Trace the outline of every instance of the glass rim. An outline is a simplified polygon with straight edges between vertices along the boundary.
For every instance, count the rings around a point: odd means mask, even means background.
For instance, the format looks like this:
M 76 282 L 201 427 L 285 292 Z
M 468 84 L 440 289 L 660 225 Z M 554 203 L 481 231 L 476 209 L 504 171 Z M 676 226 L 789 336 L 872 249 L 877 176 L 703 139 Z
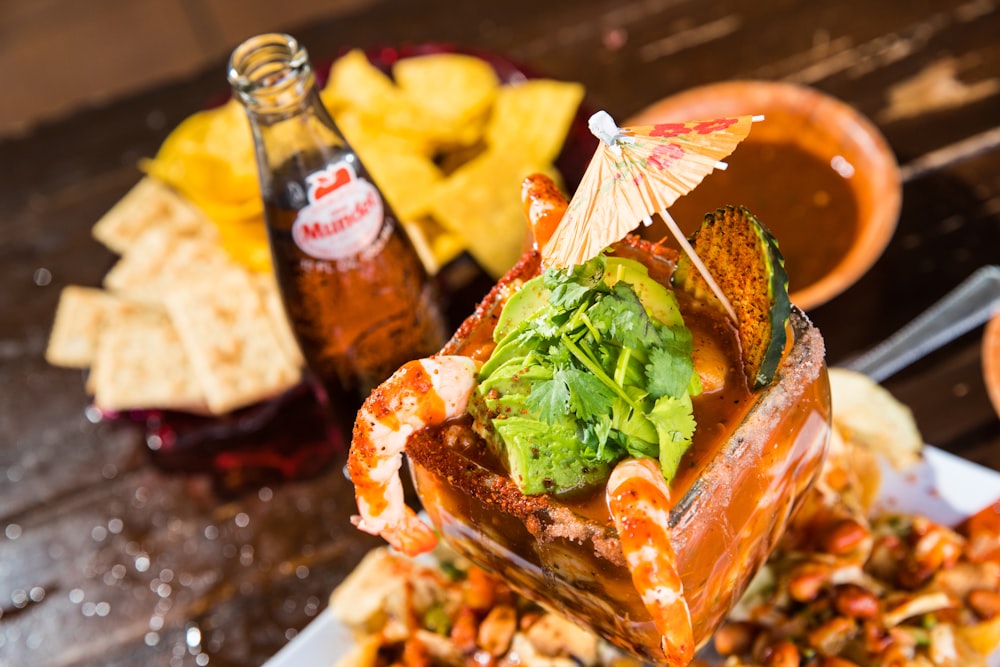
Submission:
M 312 79 L 312 71 L 307 50 L 296 38 L 286 33 L 275 32 L 257 35 L 249 38 L 234 49 L 228 62 L 227 79 L 235 93 L 245 102 L 260 107 L 279 107 L 291 101 L 289 97 L 302 98 Z
M 745 450 L 759 444 L 761 436 L 755 433 L 763 426 L 773 428 L 778 415 L 792 406 L 825 372 L 825 345 L 821 335 L 803 311 L 793 305 L 789 320 L 793 343 L 782 361 L 775 381 L 757 392 L 752 405 L 739 421 L 717 455 L 721 457 L 736 458 Z M 678 497 L 670 510 L 670 526 L 674 527 L 690 517 L 689 513 L 697 507 L 704 491 L 704 485 L 697 480 Z M 515 510 L 507 503 L 505 513 L 516 515 L 522 511 L 527 515 L 541 507 L 565 506 L 563 501 L 543 494 L 537 502 L 526 502 Z M 438 466 L 434 456 L 420 450 L 407 449 L 408 458 L 415 464 L 437 475 L 448 471 Z M 452 456 L 462 461 L 461 467 L 481 473 L 484 479 L 502 479 L 503 474 L 487 468 L 462 452 L 451 452 Z M 602 534 L 612 542 L 617 543 L 617 530 L 609 526 L 600 527 L 591 519 L 571 510 L 569 514 L 583 525 L 587 525 L 591 534 Z M 453 478 L 452 482 L 462 488 L 464 482 L 456 482 Z

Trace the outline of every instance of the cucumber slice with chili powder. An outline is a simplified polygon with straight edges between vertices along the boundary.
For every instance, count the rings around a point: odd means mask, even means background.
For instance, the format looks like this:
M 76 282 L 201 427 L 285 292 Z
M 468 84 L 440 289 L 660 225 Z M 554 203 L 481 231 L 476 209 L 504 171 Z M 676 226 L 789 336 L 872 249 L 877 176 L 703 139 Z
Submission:
M 688 239 L 736 311 L 738 320 L 737 325 L 742 351 L 744 371 L 748 382 L 755 390 L 772 382 L 786 344 L 786 325 L 789 319 L 791 306 L 788 294 L 788 279 L 777 241 L 758 219 L 746 207 L 729 205 L 707 214 L 698 230 Z M 682 254 L 673 277 L 674 285 L 701 300 L 719 304 L 698 271 L 686 256 Z

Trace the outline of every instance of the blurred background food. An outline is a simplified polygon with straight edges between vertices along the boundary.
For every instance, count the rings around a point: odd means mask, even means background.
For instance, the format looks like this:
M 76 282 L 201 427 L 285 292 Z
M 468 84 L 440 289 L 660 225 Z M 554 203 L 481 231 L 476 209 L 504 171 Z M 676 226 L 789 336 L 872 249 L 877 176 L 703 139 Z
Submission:
M 495 279 L 504 273 L 521 254 L 525 227 L 519 197 L 521 179 L 533 172 L 546 172 L 561 180 L 553 166 L 585 92 L 580 84 L 514 76 L 503 82 L 492 64 L 474 55 L 448 52 L 444 46 L 410 57 L 380 57 L 352 49 L 319 74 L 322 100 L 407 229 L 429 273 L 434 274 L 466 250 Z M 223 245 L 235 259 L 255 271 L 271 270 L 250 127 L 239 104 L 232 102 L 194 114 L 172 131 L 153 159 L 142 160 L 145 172 L 180 192 L 216 225 Z
M 905 665 L 909 667 L 987 667 L 987 658 L 1000 644 L 1000 534 L 988 511 L 953 528 L 893 506 L 891 494 L 883 494 L 883 473 L 912 476 L 924 455 L 922 439 L 909 409 L 866 376 L 833 368 L 830 376 L 834 403 L 844 408 L 833 413 L 834 437 L 821 475 L 779 546 L 693 667 L 770 667 L 802 664 L 812 667 L 858 667 L 864 665 Z M 431 664 L 473 664 L 614 667 L 640 667 L 638 662 L 619 653 L 606 643 L 514 593 L 508 586 L 441 546 L 430 556 L 413 561 L 379 546 L 332 593 L 329 612 L 352 633 L 356 644 L 336 662 L 337 667 L 375 667 L 405 655 L 425 655 Z
M 301 381 L 302 358 L 283 310 L 273 275 L 251 130 L 240 105 L 234 100 L 192 114 L 171 131 L 154 155 L 138 161 L 146 176 L 93 226 L 92 235 L 120 258 L 103 278 L 103 290 L 73 285 L 64 288 L 45 355 L 52 365 L 89 369 L 87 388 L 99 410 L 170 409 L 220 415 L 281 394 Z M 505 273 L 522 253 L 527 229 L 520 200 L 520 183 L 527 175 L 541 171 L 562 182 L 555 163 L 585 93 L 581 84 L 526 77 L 516 70 L 503 82 L 496 63 L 441 47 L 427 47 L 411 57 L 373 56 L 351 49 L 318 74 L 321 97 L 403 223 L 431 276 L 465 252 L 493 279 Z

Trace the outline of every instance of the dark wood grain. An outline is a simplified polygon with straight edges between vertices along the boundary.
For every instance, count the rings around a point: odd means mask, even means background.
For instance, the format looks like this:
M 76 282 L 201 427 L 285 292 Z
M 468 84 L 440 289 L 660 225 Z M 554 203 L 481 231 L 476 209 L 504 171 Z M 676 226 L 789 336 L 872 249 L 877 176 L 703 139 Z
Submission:
M 140 430 L 127 425 L 90 422 L 81 373 L 48 367 L 42 357 L 59 291 L 66 284 L 98 285 L 114 258 L 90 237 L 91 225 L 138 180 L 137 159 L 152 154 L 173 125 L 225 92 L 222 60 L 202 73 L 39 128 L 28 136 L 0 144 L 0 276 L 0 536 L 0 665 L 195 665 L 260 665 L 325 607 L 327 595 L 375 541 L 351 529 L 352 495 L 337 461 L 320 477 L 222 496 L 205 475 L 171 473 L 154 465 Z M 449 0 L 386 0 L 327 24 L 315 24 L 298 33 L 317 61 L 328 60 L 346 46 L 442 41 L 494 50 L 546 75 L 585 83 L 588 103 L 623 118 L 671 92 L 730 77 L 804 82 L 853 104 L 877 123 L 909 175 L 897 234 L 877 265 L 845 294 L 810 313 L 826 337 L 832 365 L 872 345 L 903 325 L 983 264 L 1000 262 L 1000 151 L 990 134 L 1000 123 L 1000 9 L 988 1 L 876 3 L 869 0 L 761 0 L 757 2 L 670 0 L 509 1 L 487 5 Z M 981 327 L 888 380 L 885 385 L 911 407 L 927 441 L 1000 471 L 1000 421 L 986 397 L 981 370 Z M 907 112 L 894 101 L 900 85 L 935 71 L 955 94 L 944 101 L 928 95 Z M 915 168 L 936 150 L 948 159 L 928 170 Z M 948 151 L 972 136 L 979 142 L 960 151 Z

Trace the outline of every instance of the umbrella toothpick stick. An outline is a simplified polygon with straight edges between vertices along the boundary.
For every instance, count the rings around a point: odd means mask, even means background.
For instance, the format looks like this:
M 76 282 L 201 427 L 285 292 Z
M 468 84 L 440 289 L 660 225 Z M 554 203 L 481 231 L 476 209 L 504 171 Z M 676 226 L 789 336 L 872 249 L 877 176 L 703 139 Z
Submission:
M 737 315 L 732 305 L 681 230 L 674 219 L 669 214 L 665 208 L 658 212 L 678 243 L 702 276 L 712 292 L 720 302 L 733 322 L 737 322 Z
M 659 213 L 670 231 L 729 317 L 735 322 L 738 318 L 731 303 L 667 210 L 677 198 L 691 191 L 712 170 L 727 167 L 723 161 L 748 134 L 753 123 L 762 120 L 763 116 L 743 116 L 702 121 L 674 122 L 624 128 L 618 126 L 607 111 L 598 111 L 589 118 L 588 127 L 600 142 L 578 188 L 550 239 L 541 248 L 543 263 L 564 267 L 582 263 L 593 257 L 634 229 L 642 222 L 649 225 L 654 214 Z

